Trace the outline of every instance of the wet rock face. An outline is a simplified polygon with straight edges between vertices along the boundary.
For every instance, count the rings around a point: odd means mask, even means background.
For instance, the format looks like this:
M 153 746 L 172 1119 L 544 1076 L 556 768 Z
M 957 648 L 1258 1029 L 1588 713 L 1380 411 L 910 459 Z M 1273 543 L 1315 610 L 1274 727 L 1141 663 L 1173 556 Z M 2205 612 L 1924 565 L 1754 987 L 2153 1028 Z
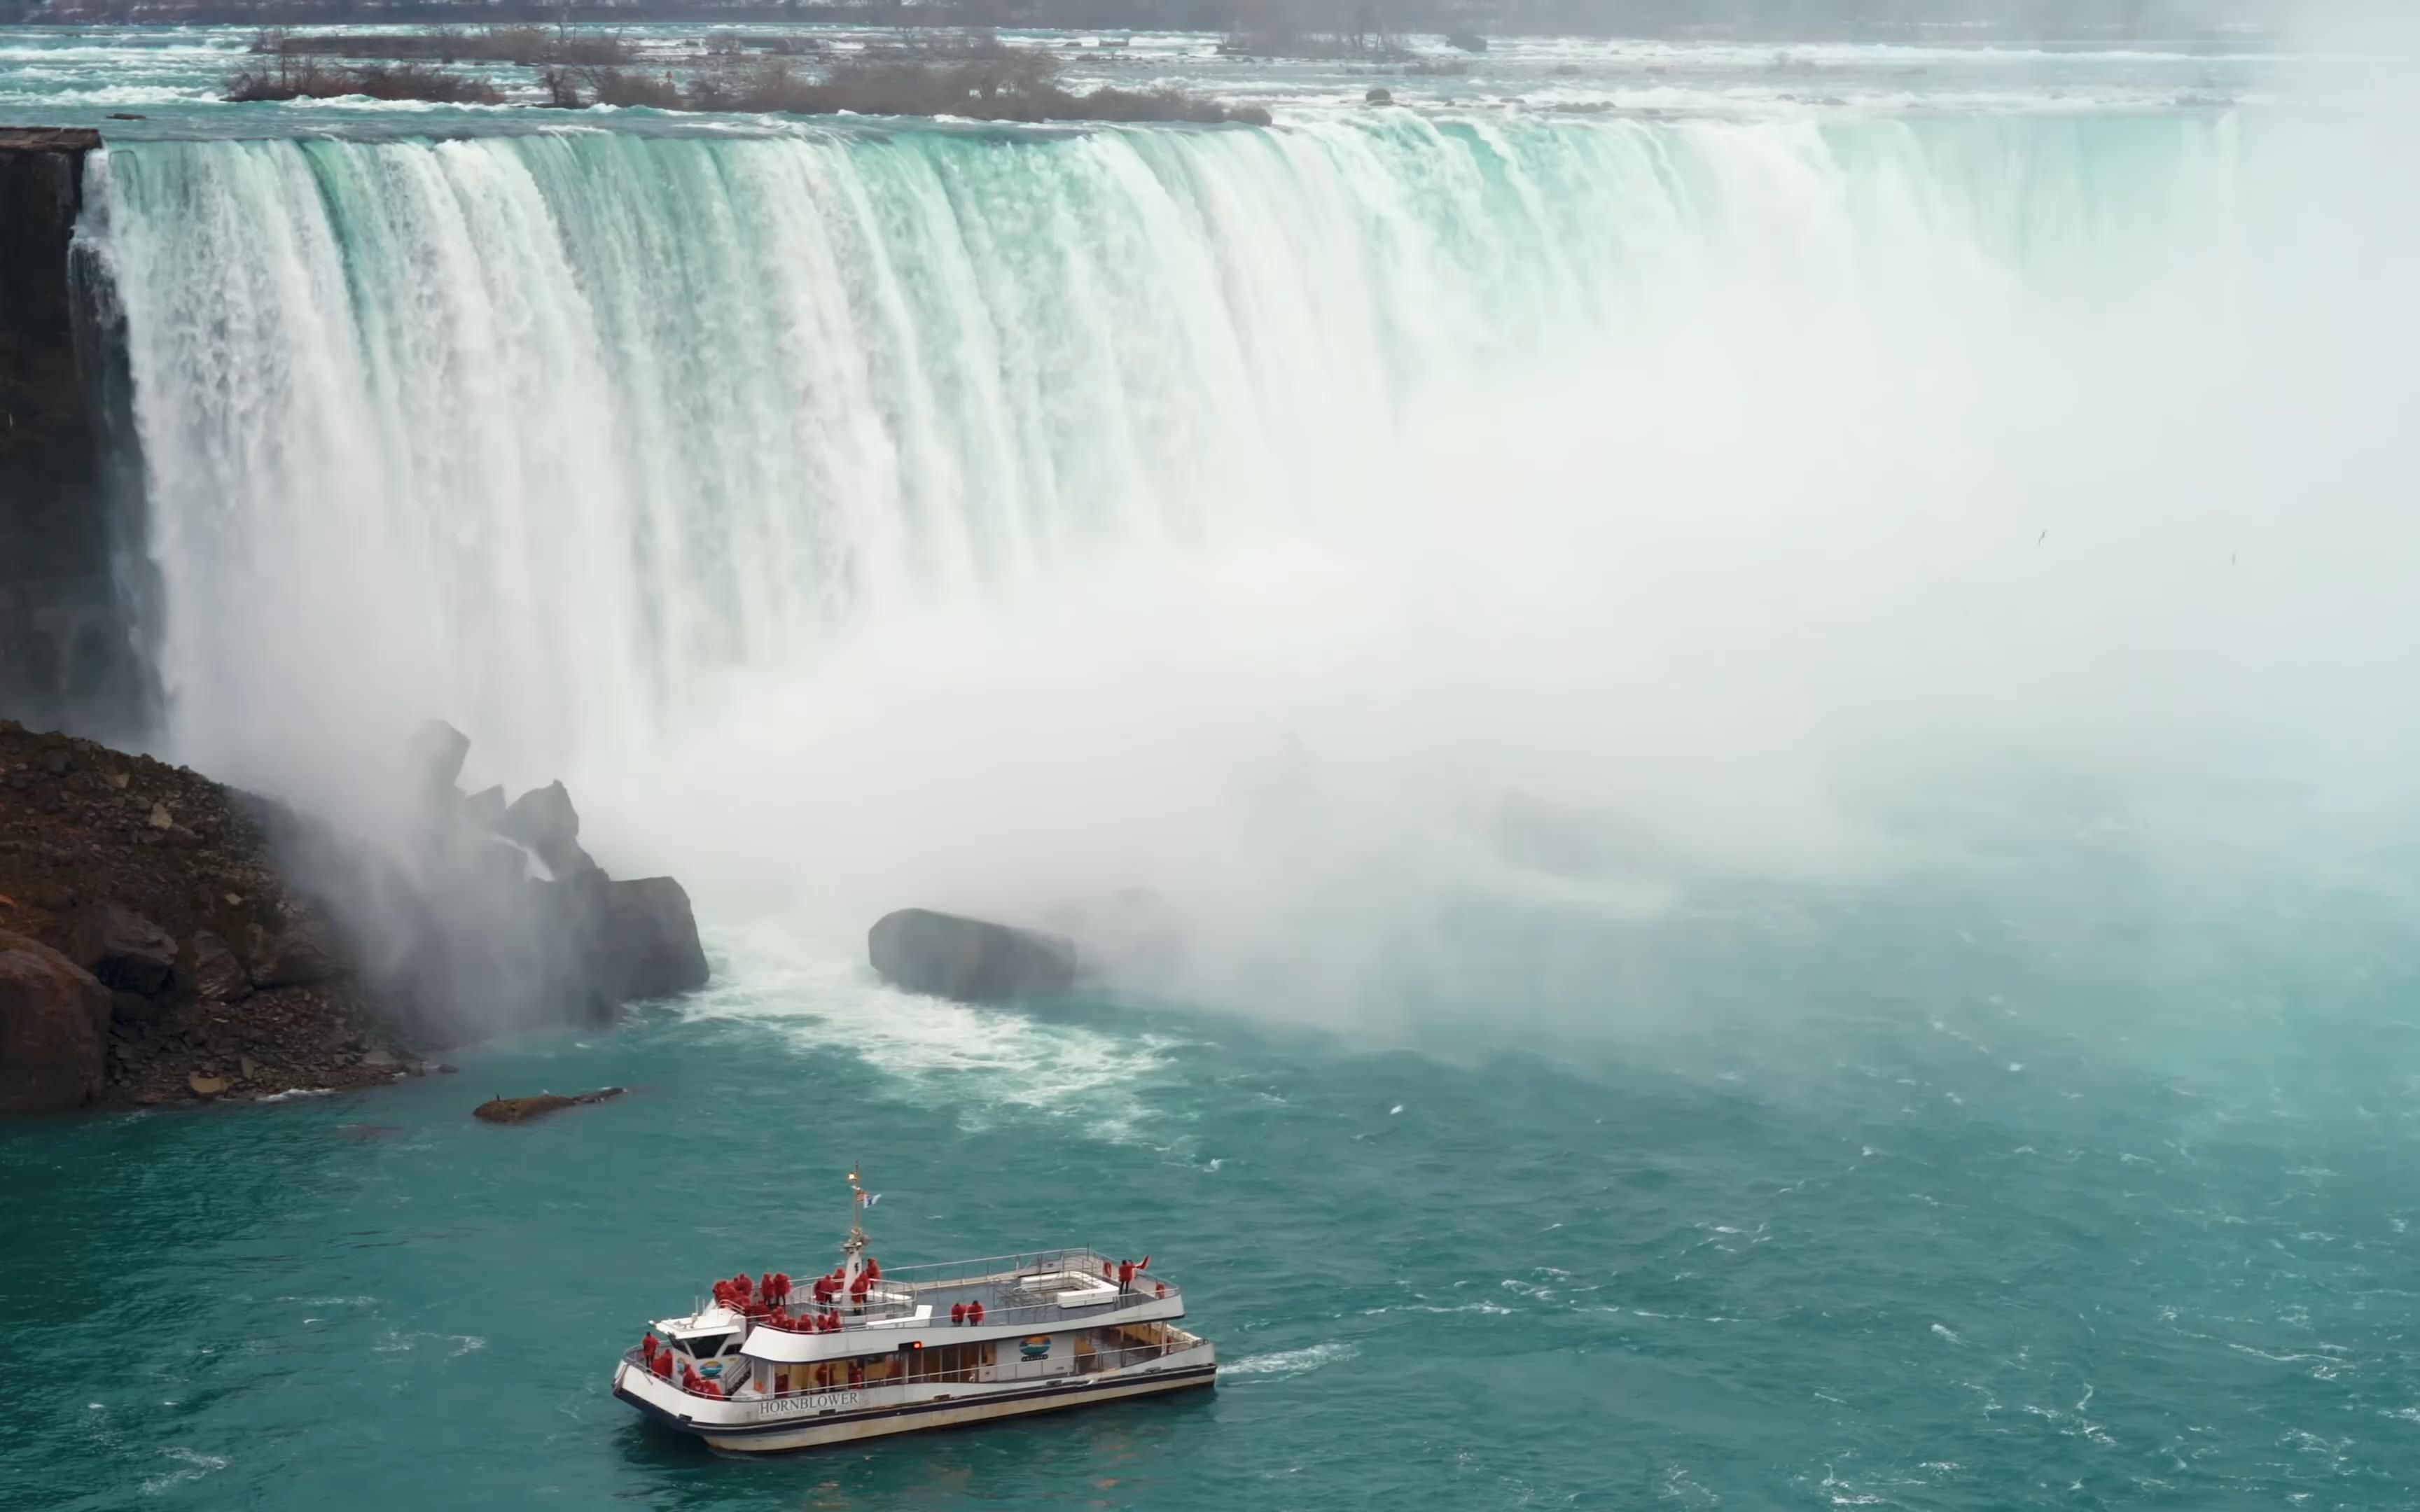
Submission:
M 128 520 L 119 510 L 107 462 L 107 428 L 99 396 L 109 355 L 95 348 L 96 333 L 80 328 L 74 227 L 81 209 L 85 158 L 101 144 L 94 131 L 0 128 L 0 710 L 51 724 L 74 718 L 108 731 L 132 728 L 142 703 L 144 680 L 111 555 Z
M 61 953 L 24 935 L 0 932 L 0 1112 L 54 1111 L 81 1107 L 101 1095 L 105 1071 L 104 1052 L 111 1013 L 110 994 L 99 981 Z
M 545 787 L 529 791 L 511 803 L 494 826 L 497 833 L 526 846 L 537 855 L 556 880 L 566 881 L 596 869 L 596 863 L 579 844 L 580 820 L 563 782 L 556 780 Z
M 688 894 L 678 882 L 669 876 L 607 883 L 598 903 L 601 934 L 597 944 L 597 968 L 601 991 L 615 1001 L 661 997 L 705 986 L 709 974 Z
M 905 909 L 886 915 L 869 933 L 869 962 L 884 980 L 904 990 L 975 1004 L 1064 995 L 1073 985 L 1078 962 L 1075 946 L 1063 937 L 929 910 Z

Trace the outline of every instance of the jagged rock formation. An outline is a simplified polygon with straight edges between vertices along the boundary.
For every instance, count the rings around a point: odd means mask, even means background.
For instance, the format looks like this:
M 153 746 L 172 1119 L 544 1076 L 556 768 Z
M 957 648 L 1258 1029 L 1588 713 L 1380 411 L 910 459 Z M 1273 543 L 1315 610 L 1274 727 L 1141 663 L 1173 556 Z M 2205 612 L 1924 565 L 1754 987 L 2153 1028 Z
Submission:
M 1078 962 L 1075 945 L 1063 937 L 958 916 L 914 908 L 896 911 L 878 920 L 869 933 L 869 960 L 878 975 L 901 989 L 975 1004 L 1065 994 L 1073 985 Z
M 380 1084 L 422 1069 L 416 1047 L 471 1039 L 498 1027 L 605 1019 L 622 1003 L 700 987 L 708 970 L 686 891 L 671 877 L 616 881 L 577 847 L 578 816 L 560 782 L 514 806 L 546 823 L 521 829 L 555 857 L 541 876 L 506 822 L 515 809 L 466 800 L 454 788 L 469 742 L 424 732 L 419 756 L 426 822 L 418 854 L 399 856 L 187 770 L 62 734 L 39 734 L 0 719 L 0 1110 L 175 1101 Z
M 620 1004 L 693 990 L 708 980 L 708 968 L 687 892 L 674 878 L 614 879 L 580 845 L 581 819 L 564 784 L 555 780 L 504 804 L 499 788 L 463 796 L 454 784 L 470 742 L 434 722 L 416 741 L 416 751 L 442 753 L 429 777 L 444 776 L 428 806 L 418 891 L 439 904 L 421 908 L 411 952 L 422 959 L 452 962 L 450 991 L 460 996 L 464 967 L 552 1007 L 554 1015 L 594 1019 L 609 1015 Z
M 190 1098 L 196 1075 L 241 1095 L 385 1082 L 411 1057 L 399 1053 L 386 1014 L 347 964 L 332 920 L 318 903 L 289 887 L 271 856 L 273 831 L 291 816 L 186 770 L 60 734 L 38 734 L 0 720 L 0 929 L 21 943 L 8 946 L 12 986 L 0 1000 L 0 1109 L 71 1107 L 97 1101 L 151 1103 Z M 78 999 L 100 1004 L 87 1060 L 76 1036 L 63 1029 L 61 967 L 91 990 Z M 23 1045 L 38 1041 L 44 1051 L 30 1059 Z M 365 1057 L 383 1054 L 387 1065 L 365 1064 Z

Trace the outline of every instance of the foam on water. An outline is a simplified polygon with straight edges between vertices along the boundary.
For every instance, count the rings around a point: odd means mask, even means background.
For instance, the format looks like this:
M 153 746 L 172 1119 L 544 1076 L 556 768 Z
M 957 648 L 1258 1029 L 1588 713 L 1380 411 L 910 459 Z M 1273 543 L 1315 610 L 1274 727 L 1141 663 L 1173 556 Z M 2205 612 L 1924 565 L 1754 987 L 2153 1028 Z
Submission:
M 1355 1358 L 1359 1352 L 1358 1347 L 1351 1342 L 1332 1341 L 1300 1349 L 1249 1356 L 1220 1364 L 1222 1376 L 1247 1379 L 1258 1377 L 1286 1379 Z
M 711 938 L 723 968 L 709 989 L 683 1000 L 683 1011 L 693 1020 L 736 1022 L 772 1031 L 794 1047 L 853 1057 L 899 1083 L 909 1095 L 955 1107 L 970 1125 L 1034 1115 L 1063 1120 L 1092 1137 L 1133 1139 L 1147 1112 L 1140 1096 L 1165 1068 L 1176 1043 L 1155 1036 L 1122 1035 L 1045 1021 L 1016 1011 L 980 1008 L 899 992 L 880 983 L 861 962 L 842 953 L 800 949 L 797 938 L 779 926 L 717 931 Z

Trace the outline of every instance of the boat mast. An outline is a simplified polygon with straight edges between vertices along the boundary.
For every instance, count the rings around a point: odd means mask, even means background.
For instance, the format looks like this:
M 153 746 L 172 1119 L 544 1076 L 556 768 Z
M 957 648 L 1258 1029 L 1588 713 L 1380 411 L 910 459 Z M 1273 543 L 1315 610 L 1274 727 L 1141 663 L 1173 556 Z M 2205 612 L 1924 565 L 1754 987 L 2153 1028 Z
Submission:
M 850 1216 L 849 1232 L 842 1246 L 845 1259 L 843 1287 L 845 1296 L 853 1288 L 863 1269 L 863 1257 L 868 1242 L 861 1221 L 864 1193 L 858 1183 L 859 1176 L 857 1169 L 852 1168 L 847 1177 L 850 1193 Z

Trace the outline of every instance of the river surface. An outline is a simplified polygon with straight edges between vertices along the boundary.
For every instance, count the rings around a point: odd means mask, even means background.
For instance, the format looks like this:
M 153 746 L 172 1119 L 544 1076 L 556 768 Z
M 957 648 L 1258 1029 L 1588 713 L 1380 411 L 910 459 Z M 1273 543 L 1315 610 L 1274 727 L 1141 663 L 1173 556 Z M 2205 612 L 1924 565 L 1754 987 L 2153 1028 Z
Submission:
M 1408 108 L 1365 108 L 1371 74 L 1217 59 L 1208 38 L 1140 38 L 1116 65 L 1061 37 L 1079 73 L 1182 82 L 1274 109 L 1272 129 L 1074 129 L 210 102 L 240 30 L 0 31 L 0 119 L 107 126 L 84 228 L 125 322 L 142 448 L 160 749 L 218 775 L 343 809 L 352 757 L 440 711 L 475 736 L 471 783 L 567 780 L 610 870 L 682 876 L 705 921 L 716 984 L 611 1032 L 508 1034 L 392 1091 L 1 1128 L 0 1501 L 31 1507 L 2117 1507 L 2380 1509 L 2420 1501 L 2414 862 L 2411 383 L 2412 181 L 2393 126 L 2295 106 L 2254 54 L 1500 43 L 1461 75 L 1385 78 Z M 648 1429 L 606 1389 L 618 1353 L 722 1275 L 830 1264 L 853 1165 L 876 1191 L 875 1250 L 893 1266 L 1072 1243 L 1154 1258 L 1223 1357 L 1218 1391 L 760 1463 Z M 862 966 L 864 926 L 907 903 L 1049 922 L 1111 940 L 1107 983 L 1066 1001 L 978 1010 L 888 992 Z M 617 1085 L 628 1095 L 515 1129 L 469 1119 L 488 1096 Z

